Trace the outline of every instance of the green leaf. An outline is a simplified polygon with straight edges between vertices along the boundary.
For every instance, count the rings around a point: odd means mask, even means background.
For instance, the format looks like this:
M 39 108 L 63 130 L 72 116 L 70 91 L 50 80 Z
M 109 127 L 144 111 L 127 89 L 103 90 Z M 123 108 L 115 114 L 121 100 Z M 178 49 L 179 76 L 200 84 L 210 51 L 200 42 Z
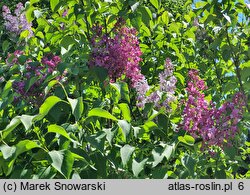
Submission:
M 20 141 L 16 146 L 16 157 L 21 154 L 30 150 L 34 148 L 40 148 L 40 144 L 39 146 L 38 142 L 29 140 L 22 140 L 24 141 Z
M 54 10 L 56 6 L 59 2 L 59 0 L 50 0 L 50 6 L 52 11 L 54 11 Z
M 7 145 L 1 145 L 0 148 L 1 151 L 3 156 L 3 159 L 7 160 L 15 156 L 16 151 L 16 147 L 11 147 Z
M 158 0 L 150 0 L 150 2 L 157 10 L 159 7 L 159 5 Z
M 10 91 L 12 87 L 12 84 L 13 80 L 9 80 L 9 82 L 8 80 L 4 87 L 3 92 L 1 94 L 1 98 L 4 98 L 8 96 Z
M 185 137 L 181 136 L 179 136 L 178 139 L 179 141 L 190 146 L 193 146 L 195 141 L 195 140 L 192 136 L 188 135 L 183 136 Z
M 24 126 L 26 130 L 29 130 L 31 128 L 33 121 L 33 120 L 37 115 L 32 116 L 28 115 L 22 115 L 20 118 L 20 119 Z
M 151 19 L 152 21 L 152 15 L 151 11 L 148 7 L 144 6 L 140 6 L 138 9 L 138 11 L 140 11 L 143 17 L 142 18 L 143 23 L 145 23 L 148 27 L 150 24 Z
M 50 157 L 52 162 L 52 166 L 58 171 L 67 179 L 69 179 L 71 174 L 74 161 L 74 158 L 71 152 L 67 150 L 63 150 L 59 151 L 52 151 L 48 153 Z
M 99 151 L 95 152 L 92 156 L 91 154 L 91 159 L 94 163 L 95 165 L 93 166 L 97 169 L 98 175 L 99 177 L 103 178 L 107 178 L 107 173 L 108 169 L 107 164 L 107 158 Z
M 60 44 L 63 48 L 67 48 L 71 45 L 74 45 L 76 42 L 74 38 L 71 37 L 73 36 L 65 36 L 64 38 L 63 36 L 62 42 L 61 40 Z
M 142 21 L 142 14 L 139 12 L 133 12 L 135 13 L 130 13 L 129 16 L 131 23 L 136 29 L 139 29 L 141 27 Z
M 102 152 L 104 151 L 104 145 L 105 141 L 106 133 L 102 131 L 98 132 L 97 134 L 91 135 L 86 137 L 86 139 L 91 145 L 92 146 L 96 148 Z
M 132 164 L 132 169 L 134 176 L 138 177 L 139 173 L 144 169 L 144 166 L 148 159 L 145 159 L 138 163 L 134 158 Z
M 224 14 L 223 15 L 227 21 L 231 24 L 231 19 L 228 15 Z
M 70 140 L 72 139 L 70 137 L 64 128 L 60 126 L 53 124 L 54 125 L 49 125 L 48 128 L 48 133 L 56 133 L 61 135 Z
M 142 125 L 142 127 L 145 131 L 146 132 L 150 132 L 158 128 L 158 126 L 156 125 L 157 124 L 152 121 L 146 121 L 144 125 Z
M 181 160 L 181 161 L 184 167 L 186 167 L 189 172 L 190 175 L 194 176 L 194 171 L 196 163 L 196 162 L 191 156 L 188 155 L 184 156 Z
M 129 122 L 131 122 L 131 115 L 129 105 L 125 103 L 122 103 L 118 104 L 118 105 L 123 115 L 123 118 Z
M 6 138 L 17 126 L 21 123 L 20 116 L 16 116 L 16 118 L 15 116 L 3 131 L 0 131 L 1 135 L 1 140 Z
M 138 2 L 134 3 L 132 6 L 131 4 L 131 9 L 133 13 L 136 9 L 137 9 L 140 4 L 141 3 Z
M 0 155 L 0 167 L 2 166 L 3 172 L 8 176 L 12 172 L 16 158 L 21 154 L 30 150 L 34 148 L 38 148 L 40 147 L 38 143 L 34 141 L 28 140 L 25 140 L 21 141 L 17 144 L 13 146 L 9 147 L 10 146 L 1 146 L 0 149 L 1 150 L 3 155 L 3 159 L 5 159 L 3 163 L 1 163 L 2 160 Z
M 221 48 L 222 52 L 222 56 L 225 61 L 228 61 L 231 57 L 231 51 L 232 53 L 230 46 L 225 44 L 225 46 L 224 44 Z
M 167 11 L 164 11 L 162 15 L 162 20 L 165 25 L 168 25 L 169 21 L 169 16 Z
M 38 174 L 37 174 L 35 178 L 32 179 L 53 179 L 55 177 L 56 173 L 52 167 L 53 166 L 49 166 L 47 167 L 43 167 L 39 168 Z
M 39 2 L 41 0 L 30 0 L 30 4 L 33 5 L 35 3 Z
M 38 116 L 36 115 L 32 116 L 26 115 L 21 115 L 23 116 L 18 116 L 14 117 L 4 130 L 1 131 L 2 135 L 1 139 L 5 139 L 20 123 L 24 123 L 23 124 L 26 130 L 30 129 L 32 125 L 33 121 L 34 118 Z
M 29 79 L 28 82 L 25 83 L 25 91 L 28 92 L 29 90 L 36 81 L 37 83 L 38 77 L 33 77 Z
M 119 82 L 117 83 L 110 83 L 111 88 L 112 88 L 117 91 L 118 96 L 118 100 L 124 100 L 129 103 L 130 102 L 129 91 L 127 83 L 123 82 Z
M 29 8 L 28 9 L 25 13 L 26 17 L 28 22 L 32 22 L 34 20 L 33 11 L 36 9 L 32 6 Z
M 122 162 L 124 167 L 126 166 L 133 152 L 134 152 L 135 148 L 129 145 L 124 145 L 120 150 Z
M 169 160 L 175 149 L 175 145 L 166 145 L 165 148 L 164 153 L 163 153 L 167 160 Z
M 82 97 L 79 97 L 76 99 L 67 98 L 71 106 L 73 114 L 77 122 L 81 117 L 84 109 L 83 101 Z
M 164 179 L 168 177 L 167 170 L 168 172 L 168 167 L 166 166 L 158 166 L 160 167 L 155 167 L 152 172 L 152 179 Z
M 185 80 L 184 76 L 177 72 L 174 72 L 174 74 L 179 80 L 184 87 L 185 84 Z
M 27 62 L 27 57 L 28 56 L 22 55 L 18 57 L 18 62 L 23 65 Z
M 112 115 L 107 111 L 100 108 L 96 108 L 92 109 L 90 112 L 89 110 L 88 117 L 96 116 L 94 117 L 100 117 L 113 120 L 116 121 L 117 121 L 117 118 Z
M 103 83 L 108 76 L 108 72 L 107 69 L 103 68 L 104 67 L 94 66 L 96 67 L 92 67 L 90 70 L 101 83 Z
M 202 1 L 198 1 L 195 3 L 195 7 L 198 8 L 204 7 L 207 3 L 208 2 Z
M 106 138 L 110 145 L 112 145 L 112 141 L 117 131 L 118 127 L 116 126 L 112 127 L 114 128 L 104 129 L 103 130 L 106 134 Z
M 45 95 L 47 95 L 49 91 L 50 91 L 53 86 L 59 83 L 57 80 L 53 80 L 49 82 L 45 89 Z
M 40 148 L 40 145 L 35 141 L 27 140 L 23 140 L 19 142 L 14 146 L 10 147 L 5 145 L 1 146 L 0 149 L 2 151 L 4 159 L 9 159 L 10 157 L 14 159 L 11 160 L 15 160 L 18 156 L 19 155 L 30 150 L 34 148 Z
M 4 42 L 2 44 L 2 49 L 5 53 L 7 51 L 10 45 L 10 42 L 8 40 L 4 40 Z
M 127 136 L 128 136 L 130 132 L 131 126 L 127 121 L 123 120 L 118 120 L 118 124 L 122 131 L 123 139 L 126 143 Z
M 44 13 L 39 10 L 34 10 L 34 15 L 37 19 L 41 17 L 42 17 L 43 14 Z
M 30 33 L 28 30 L 23 30 L 25 31 L 22 31 L 20 35 L 20 39 L 24 39 L 28 37 Z
M 169 160 L 174 150 L 175 146 L 173 145 L 167 145 L 163 148 L 156 148 L 152 151 L 153 159 L 154 159 L 153 164 L 152 166 L 155 167 L 160 163 L 163 161 L 164 157 L 168 160 Z
M 41 106 L 39 109 L 39 115 L 34 118 L 35 122 L 36 121 L 43 119 L 55 105 L 59 102 L 66 102 L 62 100 L 59 97 L 55 96 L 50 96 L 50 98 L 49 96 Z
M 152 167 L 154 168 L 155 167 L 160 163 L 161 163 L 164 158 L 164 156 L 163 152 L 161 148 L 156 148 L 152 151 L 153 159 L 154 159 Z
M 230 159 L 234 159 L 237 155 L 237 149 L 233 147 L 226 147 L 224 148 L 224 152 Z

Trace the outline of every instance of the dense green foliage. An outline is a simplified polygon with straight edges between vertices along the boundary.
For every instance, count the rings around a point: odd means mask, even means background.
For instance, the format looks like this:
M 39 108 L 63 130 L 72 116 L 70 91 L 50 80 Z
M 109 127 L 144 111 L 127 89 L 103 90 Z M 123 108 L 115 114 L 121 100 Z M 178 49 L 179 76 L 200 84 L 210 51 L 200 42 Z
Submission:
M 250 178 L 250 114 L 250 49 L 249 26 L 250 5 L 241 0 L 224 0 L 220 2 L 212 0 L 200 1 L 195 4 L 189 0 L 70 0 L 31 0 L 25 3 L 25 11 L 27 20 L 32 23 L 32 30 L 35 36 L 29 37 L 28 31 L 23 31 L 20 35 L 13 37 L 5 28 L 1 17 L 0 36 L 1 45 L 0 52 L 0 178 L 198 178 Z M 177 79 L 175 95 L 178 99 L 171 104 L 171 112 L 156 108 L 149 102 L 143 109 L 136 106 L 136 92 L 124 78 L 109 83 L 108 72 L 103 67 L 90 67 L 89 62 L 91 51 L 91 39 L 94 35 L 93 26 L 98 24 L 104 27 L 103 31 L 111 34 L 119 16 L 126 20 L 126 26 L 136 28 L 142 54 L 141 71 L 148 81 L 149 85 L 157 88 L 159 83 L 158 74 L 164 70 L 165 59 L 169 57 L 174 65 L 174 75 Z M 225 148 L 213 148 L 213 155 L 209 149 L 201 151 L 201 141 L 182 129 L 184 103 L 188 95 L 186 91 L 188 80 L 189 69 L 197 69 L 209 88 L 204 91 L 206 100 L 215 102 L 217 107 L 230 100 L 236 92 L 242 92 L 248 98 L 242 119 L 238 125 L 239 130 L 234 139 L 233 145 Z M 41 84 L 32 90 L 40 90 L 43 96 L 30 95 L 32 100 L 20 96 L 14 89 L 14 81 L 22 81 L 26 61 L 30 59 L 35 66 L 49 53 L 60 56 L 61 60 L 55 72 L 46 75 Z M 32 74 L 29 79 L 25 79 L 25 89 L 27 93 L 40 77 Z M 12 61 L 16 50 L 24 51 L 13 66 L 7 65 Z M 65 80 L 57 79 L 64 74 Z

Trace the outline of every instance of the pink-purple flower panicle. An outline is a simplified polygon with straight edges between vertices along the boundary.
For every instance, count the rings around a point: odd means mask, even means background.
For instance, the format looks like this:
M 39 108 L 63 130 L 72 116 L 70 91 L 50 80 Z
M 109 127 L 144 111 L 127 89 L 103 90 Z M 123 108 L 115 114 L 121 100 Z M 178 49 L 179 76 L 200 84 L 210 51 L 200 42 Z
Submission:
M 140 73 L 139 63 L 141 60 L 140 55 L 141 57 L 142 53 L 140 49 L 138 40 L 136 36 L 137 32 L 134 28 L 129 28 L 125 26 L 121 26 L 119 23 L 114 30 L 114 37 L 109 34 L 102 34 L 102 27 L 98 25 L 94 26 L 95 35 L 93 37 L 91 42 L 92 44 L 92 49 L 90 62 L 90 66 L 98 66 L 106 68 L 108 72 L 110 79 L 114 81 L 124 75 L 133 82 Z
M 189 80 L 187 90 L 188 95 L 188 99 L 185 107 L 183 111 L 183 121 L 182 125 L 183 129 L 190 133 L 194 138 L 202 138 L 202 149 L 208 148 L 211 146 L 217 146 L 222 147 L 231 145 L 234 138 L 238 131 L 237 125 L 242 118 L 243 110 L 246 101 L 243 94 L 239 92 L 235 94 L 231 102 L 225 102 L 221 107 L 217 108 L 214 103 L 209 103 L 205 100 L 205 96 L 203 92 L 207 87 L 204 82 L 199 76 L 197 70 L 190 70 L 189 73 L 190 82 Z
M 164 71 L 159 75 L 160 89 L 148 95 L 147 92 L 149 91 L 150 87 L 145 76 L 141 72 L 140 68 L 139 63 L 142 59 L 141 58 L 142 53 L 140 49 L 138 39 L 136 35 L 137 33 L 135 29 L 126 27 L 124 21 L 120 19 L 115 25 L 113 31 L 114 35 L 112 36 L 109 34 L 103 34 L 103 30 L 102 26 L 96 25 L 93 28 L 94 34 L 91 40 L 92 50 L 89 64 L 92 66 L 98 66 L 103 67 L 108 70 L 109 77 L 111 81 L 115 81 L 123 75 L 128 79 L 132 88 L 134 88 L 137 94 L 137 106 L 143 109 L 146 103 L 153 102 L 155 106 L 159 107 L 163 106 L 170 110 L 170 103 L 175 100 L 175 95 L 174 97 L 175 89 L 176 79 L 173 75 L 173 66 L 169 58 L 168 60 L 167 58 Z
M 55 56 L 51 54 L 48 55 L 42 58 L 42 64 L 48 66 L 48 72 L 51 73 L 54 71 L 57 66 L 61 61 L 60 57 L 59 56 Z

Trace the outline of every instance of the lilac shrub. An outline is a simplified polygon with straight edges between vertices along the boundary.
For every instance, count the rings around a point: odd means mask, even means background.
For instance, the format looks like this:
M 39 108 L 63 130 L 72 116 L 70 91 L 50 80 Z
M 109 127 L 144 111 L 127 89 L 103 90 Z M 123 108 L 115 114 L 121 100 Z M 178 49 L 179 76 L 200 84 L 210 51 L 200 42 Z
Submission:
M 183 129 L 189 133 L 195 138 L 202 138 L 202 149 L 210 148 L 212 146 L 218 146 L 222 148 L 225 146 L 230 146 L 232 142 L 238 131 L 237 125 L 242 118 L 243 113 L 243 109 L 245 105 L 245 99 L 243 94 L 239 92 L 234 95 L 231 102 L 225 102 L 220 108 L 216 108 L 215 104 L 211 102 L 209 103 L 205 100 L 205 96 L 203 92 L 207 87 L 204 82 L 199 76 L 197 70 L 191 70 L 189 73 L 190 82 L 189 80 L 187 90 L 188 95 L 188 99 L 186 103 L 185 107 L 183 111 L 183 121 L 182 125 Z
M 32 27 L 32 23 L 29 23 L 26 18 L 23 5 L 22 3 L 18 3 L 16 6 L 13 16 L 10 10 L 7 6 L 3 6 L 2 9 L 2 14 L 4 21 L 4 25 L 6 29 L 7 30 L 12 33 L 15 35 L 13 36 L 18 36 L 20 35 L 22 31 L 28 30 L 29 32 L 28 38 L 33 36 L 33 32 L 31 28 Z

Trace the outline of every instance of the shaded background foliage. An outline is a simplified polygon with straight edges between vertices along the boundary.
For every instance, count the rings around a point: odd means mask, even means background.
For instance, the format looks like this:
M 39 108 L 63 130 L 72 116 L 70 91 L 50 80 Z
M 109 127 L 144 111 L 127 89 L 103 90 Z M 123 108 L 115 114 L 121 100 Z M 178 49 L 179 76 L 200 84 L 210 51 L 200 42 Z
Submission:
M 84 0 L 32 0 L 28 2 L 24 1 L 27 20 L 33 24 L 34 37 L 29 38 L 26 32 L 12 40 L 4 28 L 1 17 L 1 35 L 0 98 L 0 126 L 1 132 L 0 177 L 5 178 L 249 178 L 249 138 L 248 132 L 250 128 L 249 117 L 250 70 L 249 29 L 249 4 L 241 0 L 199 1 L 195 3 L 191 1 L 157 0 L 96 1 Z M 174 75 L 177 79 L 176 94 L 178 101 L 172 104 L 172 112 L 168 113 L 163 109 L 157 110 L 149 102 L 143 110 L 136 107 L 136 92 L 122 79 L 110 84 L 107 71 L 100 67 L 89 67 L 89 57 L 92 50 L 90 43 L 94 33 L 92 26 L 98 24 L 103 26 L 103 31 L 113 36 L 113 29 L 118 17 L 122 17 L 126 21 L 126 25 L 137 29 L 142 54 L 141 71 L 145 76 L 150 86 L 157 88 L 159 73 L 163 71 L 166 57 L 170 58 L 175 68 Z M 187 76 L 190 69 L 199 69 L 200 77 L 206 81 L 208 89 L 204 91 L 207 101 L 214 101 L 218 108 L 226 101 L 230 100 L 235 93 L 240 91 L 248 97 L 243 119 L 238 125 L 239 131 L 232 146 L 221 150 L 215 147 L 213 155 L 208 151 L 200 151 L 201 140 L 195 139 L 179 126 L 183 119 L 182 115 L 188 80 Z M 13 81 L 23 79 L 17 72 L 19 67 L 23 67 L 28 59 L 37 64 L 49 53 L 60 56 L 62 60 L 53 76 L 49 73 L 39 89 L 45 94 L 38 104 L 33 104 L 24 100 L 16 102 Z M 26 53 L 18 58 L 17 66 L 10 68 L 5 61 L 9 53 L 13 53 L 17 49 Z M 0 5 L 8 5 L 13 11 L 17 1 L 2 1 Z M 66 70 L 65 82 L 58 82 L 57 76 L 63 75 Z M 34 83 L 27 81 L 26 86 L 28 90 Z

